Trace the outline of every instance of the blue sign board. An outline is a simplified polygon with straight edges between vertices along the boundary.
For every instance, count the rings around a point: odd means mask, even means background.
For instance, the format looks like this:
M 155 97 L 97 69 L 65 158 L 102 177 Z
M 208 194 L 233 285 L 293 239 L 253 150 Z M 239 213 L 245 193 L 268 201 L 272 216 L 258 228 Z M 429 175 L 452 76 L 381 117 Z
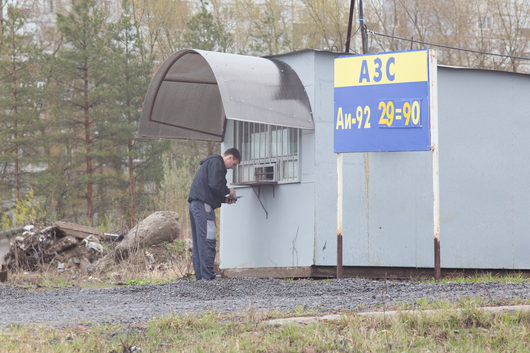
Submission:
M 335 59 L 334 88 L 334 152 L 407 151 L 431 150 L 429 71 L 428 50 L 416 50 L 418 51 L 396 52 L 354 56 L 339 57 Z

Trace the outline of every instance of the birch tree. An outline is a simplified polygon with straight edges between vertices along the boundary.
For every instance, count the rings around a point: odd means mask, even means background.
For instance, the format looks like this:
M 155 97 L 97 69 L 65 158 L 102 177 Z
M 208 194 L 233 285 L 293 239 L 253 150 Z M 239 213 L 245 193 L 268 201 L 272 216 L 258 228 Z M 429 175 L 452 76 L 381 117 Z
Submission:
M 451 47 L 465 49 L 460 50 L 434 46 L 438 53 L 438 63 L 459 66 L 485 68 L 518 72 L 529 72 L 530 65 L 521 65 L 524 61 L 515 57 L 527 57 L 530 25 L 530 8 L 524 0 L 402 0 L 374 0 L 367 2 L 369 6 L 365 14 L 370 20 L 369 28 L 388 35 Z M 416 44 L 402 40 L 374 35 L 370 38 L 378 51 L 393 51 L 429 47 L 429 44 Z M 498 55 L 488 55 L 490 53 Z
M 139 34 L 141 35 L 147 48 L 147 54 L 155 57 L 160 61 L 174 52 L 182 48 L 182 33 L 185 31 L 187 23 L 192 16 L 190 2 L 182 0 L 131 0 L 130 5 L 132 9 L 132 15 Z

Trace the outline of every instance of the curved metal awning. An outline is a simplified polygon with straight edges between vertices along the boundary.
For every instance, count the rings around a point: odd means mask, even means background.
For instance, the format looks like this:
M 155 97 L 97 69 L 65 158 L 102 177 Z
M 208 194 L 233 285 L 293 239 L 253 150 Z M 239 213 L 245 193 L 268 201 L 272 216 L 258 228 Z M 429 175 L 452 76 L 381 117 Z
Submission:
M 272 59 L 190 49 L 185 49 L 171 55 L 162 65 L 152 80 L 146 95 L 138 130 L 139 137 L 154 137 L 217 141 L 223 141 L 226 119 L 228 119 L 308 129 L 314 129 L 314 125 L 309 100 L 300 79 L 290 66 L 280 61 Z

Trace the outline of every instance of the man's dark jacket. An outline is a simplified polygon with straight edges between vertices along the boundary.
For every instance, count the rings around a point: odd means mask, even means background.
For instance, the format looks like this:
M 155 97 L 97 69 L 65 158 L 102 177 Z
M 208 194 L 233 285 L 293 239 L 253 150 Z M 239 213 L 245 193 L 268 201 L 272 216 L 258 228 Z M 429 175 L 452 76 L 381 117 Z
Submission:
M 229 194 L 230 191 L 227 186 L 226 175 L 227 171 L 222 156 L 218 155 L 211 155 L 202 160 L 193 180 L 188 199 L 188 203 L 194 200 L 198 200 L 208 204 L 214 208 L 219 208 L 225 199 L 225 195 Z

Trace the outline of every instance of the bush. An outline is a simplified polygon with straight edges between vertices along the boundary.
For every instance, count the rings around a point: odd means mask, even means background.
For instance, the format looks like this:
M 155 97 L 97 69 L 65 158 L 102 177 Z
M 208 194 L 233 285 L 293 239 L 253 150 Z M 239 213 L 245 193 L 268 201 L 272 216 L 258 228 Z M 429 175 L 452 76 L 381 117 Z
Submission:
M 2 215 L 0 222 L 1 229 L 8 229 L 34 223 L 45 218 L 46 217 L 46 213 L 41 207 L 35 197 L 33 189 L 32 189 L 25 195 L 25 199 L 19 199 L 16 204 L 14 212 L 7 212 Z

